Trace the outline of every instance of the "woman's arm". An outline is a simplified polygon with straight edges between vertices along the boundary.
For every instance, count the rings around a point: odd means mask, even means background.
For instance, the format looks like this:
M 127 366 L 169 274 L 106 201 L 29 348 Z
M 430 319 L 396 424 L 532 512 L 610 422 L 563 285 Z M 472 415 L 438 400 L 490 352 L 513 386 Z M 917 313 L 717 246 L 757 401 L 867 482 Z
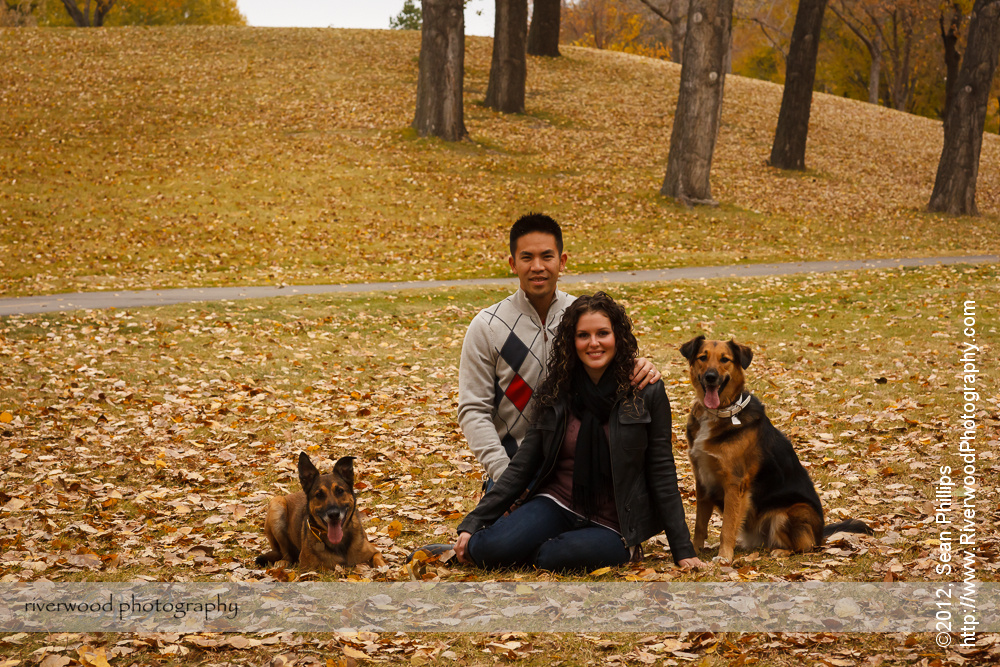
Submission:
M 676 563 L 695 557 L 696 553 L 691 542 L 681 497 L 678 489 L 676 469 L 672 451 L 671 432 L 671 410 L 662 382 L 649 386 L 644 393 L 651 418 L 647 433 L 646 472 L 647 485 L 658 514 L 663 522 L 664 531 L 670 546 L 672 555 Z
M 525 491 L 538 472 L 544 460 L 543 441 L 548 432 L 532 426 L 505 471 L 492 488 L 480 501 L 476 508 L 468 514 L 458 527 L 458 532 L 471 534 L 492 523 L 501 517 Z

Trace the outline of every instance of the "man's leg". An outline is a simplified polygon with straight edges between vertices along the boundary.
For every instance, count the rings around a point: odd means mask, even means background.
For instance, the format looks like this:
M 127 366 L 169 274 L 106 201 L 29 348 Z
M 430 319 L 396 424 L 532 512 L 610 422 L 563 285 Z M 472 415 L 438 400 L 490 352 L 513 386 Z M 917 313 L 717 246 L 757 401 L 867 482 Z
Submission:
M 492 568 L 526 566 L 533 563 L 536 552 L 541 545 L 553 537 L 573 528 L 577 518 L 549 498 L 536 497 L 499 519 L 492 525 L 473 534 L 468 542 L 468 553 L 480 567 Z
M 553 571 L 576 569 L 590 570 L 602 567 L 624 565 L 630 561 L 630 551 L 618 533 L 606 527 L 591 524 L 585 527 L 559 534 L 541 545 L 536 554 L 535 563 L 538 568 Z

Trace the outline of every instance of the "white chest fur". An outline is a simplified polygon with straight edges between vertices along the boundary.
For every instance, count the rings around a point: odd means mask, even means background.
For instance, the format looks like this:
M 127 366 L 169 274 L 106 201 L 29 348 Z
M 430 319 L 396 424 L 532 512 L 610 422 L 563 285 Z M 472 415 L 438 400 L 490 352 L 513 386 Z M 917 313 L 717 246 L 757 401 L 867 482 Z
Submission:
M 705 449 L 705 445 L 710 435 L 711 430 L 709 420 L 703 417 L 695 423 L 691 431 L 693 440 L 689 444 L 689 454 L 697 479 L 703 486 L 710 487 L 716 486 L 716 479 L 713 471 L 714 467 L 709 459 L 715 457 Z

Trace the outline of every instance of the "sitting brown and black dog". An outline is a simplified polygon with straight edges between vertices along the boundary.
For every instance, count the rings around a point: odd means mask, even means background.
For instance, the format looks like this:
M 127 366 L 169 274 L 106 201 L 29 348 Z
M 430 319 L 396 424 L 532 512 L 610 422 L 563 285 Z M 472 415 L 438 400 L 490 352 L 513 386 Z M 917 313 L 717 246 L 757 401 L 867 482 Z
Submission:
M 264 530 L 272 550 L 256 558 L 257 565 L 264 566 L 283 560 L 308 569 L 332 569 L 336 566 L 351 567 L 357 564 L 370 563 L 377 567 L 385 566 L 385 562 L 378 550 L 369 542 L 356 509 L 354 485 L 353 456 L 342 457 L 336 463 L 332 473 L 321 475 L 306 453 L 300 452 L 298 463 L 298 472 L 303 491 L 272 498 L 269 503 Z
M 710 341 L 699 335 L 679 349 L 690 365 L 690 377 L 696 396 L 687 424 L 689 455 L 694 469 L 697 505 L 693 545 L 698 552 L 703 549 L 712 512 L 717 506 L 723 515 L 719 558 L 731 562 L 738 536 L 742 546 L 751 549 L 764 545 L 796 552 L 803 552 L 823 543 L 825 538 L 837 532 L 873 533 L 865 523 L 852 519 L 824 526 L 823 510 L 813 483 L 798 458 L 789 439 L 770 422 L 760 401 L 745 389 L 744 370 L 750 365 L 753 355 L 749 347 L 730 341 Z

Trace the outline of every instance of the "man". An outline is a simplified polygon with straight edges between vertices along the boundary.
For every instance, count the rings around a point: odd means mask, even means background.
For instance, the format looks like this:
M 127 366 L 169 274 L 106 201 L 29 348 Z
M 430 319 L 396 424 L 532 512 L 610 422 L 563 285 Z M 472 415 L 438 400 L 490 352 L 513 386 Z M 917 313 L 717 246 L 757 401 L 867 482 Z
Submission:
M 561 228 L 550 216 L 530 214 L 517 219 L 510 231 L 510 266 L 519 279 L 519 289 L 514 294 L 478 313 L 470 325 L 463 343 L 459 375 L 459 397 L 458 420 L 471 449 L 488 474 L 487 487 L 501 476 L 531 425 L 534 392 L 544 380 L 552 340 L 566 308 L 576 298 L 556 289 L 559 275 L 565 268 L 568 255 L 564 252 Z M 632 381 L 641 389 L 660 378 L 660 374 L 647 359 L 638 359 Z

